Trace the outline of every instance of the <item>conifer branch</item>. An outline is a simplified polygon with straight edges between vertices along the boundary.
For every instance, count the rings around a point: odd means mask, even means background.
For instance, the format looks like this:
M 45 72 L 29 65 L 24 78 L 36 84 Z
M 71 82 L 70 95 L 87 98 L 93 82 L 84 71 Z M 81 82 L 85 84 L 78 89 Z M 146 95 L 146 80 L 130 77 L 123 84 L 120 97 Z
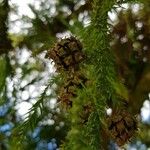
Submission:
M 27 117 L 26 117 L 24 122 L 23 122 L 13 129 L 12 136 L 11 134 L 13 141 L 12 139 L 11 145 L 12 149 L 16 150 L 15 149 L 17 148 L 17 150 L 22 150 L 22 144 L 25 140 L 27 135 L 26 131 L 33 131 L 37 125 L 43 118 L 47 113 L 47 111 L 45 111 L 44 107 L 44 103 L 46 99 L 45 100 L 47 90 L 50 88 L 52 89 L 52 85 L 56 83 L 57 81 L 58 83 L 58 81 L 57 77 L 53 77 L 45 88 L 43 92 L 41 94 L 38 100 L 37 101 L 25 115 L 27 115 Z M 51 94 L 48 98 L 50 99 L 54 97 L 55 96 Z M 19 135 L 19 140 L 18 138 Z
M 113 85 L 110 83 L 115 80 L 114 62 L 114 58 L 109 46 L 108 29 L 107 19 L 108 17 L 108 12 L 116 2 L 112 1 L 107 0 L 103 1 L 95 0 L 93 3 L 93 12 L 91 25 L 86 29 L 86 33 L 83 35 L 84 45 L 85 50 L 91 60 L 90 66 L 88 65 L 86 66 L 88 71 L 89 76 L 92 83 L 92 85 L 84 87 L 87 90 L 82 89 L 78 94 L 78 97 L 74 101 L 73 106 L 70 112 L 70 117 L 72 122 L 72 126 L 71 130 L 68 134 L 65 146 L 64 147 L 65 150 L 74 149 L 72 150 L 81 149 L 87 149 L 92 150 L 103 149 L 101 134 L 103 124 L 103 120 L 105 116 L 106 101 L 110 96 L 114 94 L 114 90 Z M 87 124 L 83 125 L 80 124 L 80 118 L 79 114 L 83 111 L 82 106 L 90 102 L 93 108 L 88 120 Z M 82 128 L 82 131 L 79 129 Z

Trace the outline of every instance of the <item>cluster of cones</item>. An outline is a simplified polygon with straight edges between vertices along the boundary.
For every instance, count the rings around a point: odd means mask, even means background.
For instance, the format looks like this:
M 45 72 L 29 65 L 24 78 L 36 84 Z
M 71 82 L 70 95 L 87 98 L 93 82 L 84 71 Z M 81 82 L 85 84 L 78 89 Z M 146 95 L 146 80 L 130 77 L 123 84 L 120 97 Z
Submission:
M 80 65 L 83 60 L 84 62 L 85 56 L 82 50 L 82 45 L 79 40 L 78 41 L 75 37 L 71 36 L 70 38 L 62 39 L 55 44 L 53 48 L 49 51 L 47 53 L 47 57 L 53 60 L 54 61 L 57 72 L 59 72 L 65 74 L 65 78 L 63 84 L 59 89 L 58 96 L 59 94 L 58 99 L 61 103 L 67 107 L 72 107 L 72 100 L 75 96 L 76 98 L 76 90 L 83 87 L 84 84 L 85 86 L 87 81 L 88 81 L 81 69 Z
M 84 87 L 82 86 L 87 86 L 89 85 L 89 81 L 86 77 L 81 68 L 80 64 L 85 60 L 85 56 L 82 50 L 82 45 L 79 40 L 78 40 L 74 37 L 69 37 L 71 38 L 62 39 L 56 43 L 52 49 L 47 52 L 47 57 L 53 60 L 54 61 L 57 72 L 64 74 L 65 74 L 65 78 L 63 84 L 58 89 L 58 99 L 62 104 L 64 106 L 68 108 L 72 107 L 73 101 L 73 97 L 74 99 L 77 95 L 77 89 L 81 89 Z M 136 119 L 127 112 L 126 111 L 122 111 L 122 112 L 112 114 L 109 118 L 108 121 L 108 130 L 111 136 L 119 146 L 121 146 L 125 144 L 134 134 L 137 129 L 137 123 Z M 86 104 L 88 105 L 84 106 L 83 107 L 83 114 L 80 115 L 81 119 L 81 120 L 83 124 L 87 122 L 89 115 L 91 111 L 91 105 Z
M 118 146 L 122 146 L 129 141 L 132 136 L 133 138 L 133 136 L 137 130 L 137 121 L 135 117 L 136 116 L 133 116 L 128 112 L 124 110 L 122 111 L 116 112 L 111 115 L 108 120 L 108 131 L 110 134 L 112 138 L 118 145 Z

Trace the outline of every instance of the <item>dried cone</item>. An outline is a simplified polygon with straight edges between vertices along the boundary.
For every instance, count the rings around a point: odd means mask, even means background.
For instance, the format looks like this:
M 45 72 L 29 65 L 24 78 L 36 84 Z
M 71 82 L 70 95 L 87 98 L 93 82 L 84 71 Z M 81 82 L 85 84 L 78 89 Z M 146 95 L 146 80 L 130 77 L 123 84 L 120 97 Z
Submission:
M 58 98 L 58 101 L 62 102 L 60 103 L 64 105 L 62 106 L 68 108 L 72 107 L 72 99 L 71 101 L 72 97 L 72 94 L 66 93 L 61 93 Z
M 85 57 L 82 51 L 82 45 L 79 40 L 78 41 L 75 37 L 71 37 L 69 38 L 63 39 L 57 43 L 55 45 L 49 52 L 48 50 L 46 57 L 50 58 L 54 61 L 55 65 L 56 68 L 58 72 L 61 71 L 65 71 L 62 73 L 66 73 L 66 80 L 64 81 L 64 85 L 59 88 L 58 91 L 58 101 L 60 101 L 63 106 L 68 108 L 72 107 L 72 101 L 77 95 L 76 90 L 79 89 L 83 88 L 83 84 L 85 86 L 89 85 L 90 81 L 86 78 L 85 74 L 80 71 L 79 63 L 83 61 Z M 86 123 L 89 115 L 90 114 L 91 106 L 89 105 L 87 105 L 83 107 L 83 114 L 80 115 L 82 123 Z
M 83 110 L 81 114 L 80 113 L 81 124 L 86 124 L 88 121 L 88 119 L 92 111 L 92 107 L 91 104 L 85 104 L 87 105 L 83 106 Z
M 51 48 L 50 52 L 49 50 L 46 56 L 49 58 L 53 59 L 53 60 L 55 63 L 55 65 L 58 71 L 60 70 L 64 70 L 75 69 L 82 60 L 83 62 L 84 56 L 82 50 L 82 46 L 79 40 L 78 41 L 75 37 L 71 37 L 69 38 L 63 39 L 57 43 L 56 44 L 52 50 Z
M 59 101 L 63 103 L 61 104 L 65 104 L 66 107 L 71 107 L 72 105 L 72 98 L 76 97 L 76 89 L 82 88 L 82 85 L 86 85 L 86 84 L 88 80 L 89 79 L 85 78 L 83 74 L 79 72 L 76 72 L 74 73 L 68 77 L 68 78 L 65 82 L 64 86 L 59 89 Z
M 135 117 L 130 114 L 126 111 L 122 111 L 122 112 L 111 114 L 113 115 L 109 117 L 108 122 L 108 130 L 111 135 L 111 136 L 119 146 L 123 146 L 126 142 L 128 142 L 131 137 L 133 136 L 137 129 L 137 121 Z

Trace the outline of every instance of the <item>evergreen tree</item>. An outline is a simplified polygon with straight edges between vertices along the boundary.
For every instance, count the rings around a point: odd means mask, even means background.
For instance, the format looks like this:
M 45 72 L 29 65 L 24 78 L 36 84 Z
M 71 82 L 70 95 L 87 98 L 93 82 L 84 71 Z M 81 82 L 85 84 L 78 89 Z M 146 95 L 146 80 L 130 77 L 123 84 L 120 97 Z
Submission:
M 76 0 L 60 0 L 58 1 L 42 0 L 39 4 L 38 10 L 34 5 L 29 5 L 35 17 L 31 18 L 26 16 L 22 16 L 21 20 L 32 25 L 23 32 L 18 34 L 9 33 L 8 28 L 9 15 L 12 10 L 10 3 L 6 0 L 3 0 L 0 4 L 0 31 L 1 35 L 0 40 L 0 66 L 1 66 L 0 79 L 0 149 L 10 149 L 14 150 L 19 149 L 56 149 L 56 147 L 66 150 L 98 150 L 117 149 L 127 144 L 127 148 L 137 145 L 141 150 L 143 145 L 138 143 L 139 140 L 144 143 L 145 149 L 150 146 L 149 135 L 149 122 L 140 122 L 136 116 L 141 116 L 141 109 L 144 103 L 149 104 L 149 100 L 144 101 L 148 97 L 149 87 L 149 20 L 149 4 L 148 0 L 132 1 L 98 0 L 88 1 Z M 25 117 L 19 117 L 17 109 L 18 104 L 24 102 L 32 105 Z M 116 16 L 114 23 L 109 17 L 109 12 L 115 12 Z M 122 8 L 124 3 L 128 3 L 128 9 Z M 24 53 L 29 53 L 27 59 L 23 57 Z M 133 9 L 137 4 L 138 8 L 137 12 Z M 69 34 L 69 37 L 64 37 L 65 32 Z M 110 114 L 106 113 L 109 109 L 113 112 Z M 35 97 L 33 90 L 35 88 Z M 127 142 L 133 139 L 131 143 Z

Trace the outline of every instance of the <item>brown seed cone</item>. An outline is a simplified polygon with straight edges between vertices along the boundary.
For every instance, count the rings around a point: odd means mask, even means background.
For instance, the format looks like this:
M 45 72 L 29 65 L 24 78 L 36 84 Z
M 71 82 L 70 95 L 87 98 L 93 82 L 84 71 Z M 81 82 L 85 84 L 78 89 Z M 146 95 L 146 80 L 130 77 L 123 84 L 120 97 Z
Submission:
M 127 112 L 127 111 L 124 110 L 122 111 L 121 112 L 112 114 L 108 119 L 108 132 L 109 132 L 111 136 L 118 145 L 121 146 L 123 145 L 133 136 L 137 129 L 137 122 L 136 118 Z
M 89 116 L 92 111 L 92 108 L 91 104 L 85 104 L 87 105 L 83 106 L 83 109 L 81 115 L 80 113 L 81 124 L 86 124 L 88 121 Z
M 70 86 L 70 84 L 79 87 L 77 88 L 82 88 L 83 85 L 87 86 L 88 85 L 88 81 L 89 81 L 86 77 L 84 73 L 85 72 L 77 71 L 72 73 L 71 73 L 66 82 L 67 86 L 69 84 Z
M 79 40 L 78 41 L 75 37 L 71 37 L 69 38 L 63 39 L 57 43 L 55 44 L 54 48 L 53 48 L 49 51 L 47 53 L 46 57 L 53 59 L 53 60 L 58 71 L 63 70 L 70 70 L 78 68 L 78 64 L 83 61 L 84 57 L 84 55 L 82 51 L 82 45 Z
M 71 101 L 72 97 L 72 94 L 66 93 L 61 93 L 61 95 L 59 95 L 58 100 L 59 101 L 60 101 L 63 106 L 63 107 L 68 108 L 72 107 L 72 99 Z
M 63 103 L 61 104 L 66 104 L 64 105 L 70 107 L 72 104 L 72 98 L 75 98 L 77 94 L 76 95 L 76 90 L 83 87 L 83 85 L 87 85 L 86 84 L 88 80 L 88 79 L 84 77 L 83 73 L 79 72 L 76 72 L 72 74 L 64 81 L 64 85 L 59 89 L 58 88 L 59 101 Z

